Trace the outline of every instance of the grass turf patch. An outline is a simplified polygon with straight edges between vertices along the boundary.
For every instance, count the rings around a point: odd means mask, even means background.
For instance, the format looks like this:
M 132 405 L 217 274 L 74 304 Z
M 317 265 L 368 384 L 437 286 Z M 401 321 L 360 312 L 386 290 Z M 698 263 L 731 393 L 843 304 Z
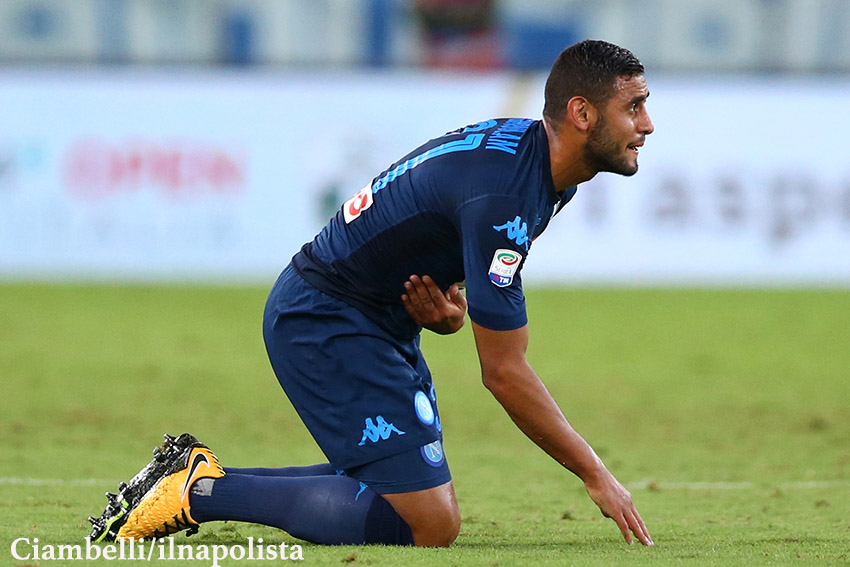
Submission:
M 440 550 L 312 546 L 267 527 L 214 522 L 183 543 L 244 545 L 247 537 L 302 544 L 307 565 L 665 565 L 848 564 L 850 461 L 846 448 L 850 434 L 849 327 L 850 292 L 828 291 L 552 289 L 528 291 L 531 338 L 529 358 L 570 419 L 633 494 L 657 544 L 652 550 L 624 545 L 613 522 L 600 517 L 578 481 L 524 438 L 481 384 L 470 329 L 448 338 L 425 334 L 422 344 L 437 384 L 446 448 L 465 522 L 454 547 Z M 11 559 L 10 544 L 17 537 L 39 538 L 41 543 L 80 543 L 89 530 L 85 517 L 102 511 L 104 493 L 145 465 L 163 432 L 191 431 L 214 449 L 226 466 L 278 466 L 319 463 L 323 457 L 279 389 L 265 356 L 260 327 L 265 288 L 1 285 L 0 294 L 0 366 L 6 391 L 0 402 L 0 527 L 3 564 L 39 564 Z

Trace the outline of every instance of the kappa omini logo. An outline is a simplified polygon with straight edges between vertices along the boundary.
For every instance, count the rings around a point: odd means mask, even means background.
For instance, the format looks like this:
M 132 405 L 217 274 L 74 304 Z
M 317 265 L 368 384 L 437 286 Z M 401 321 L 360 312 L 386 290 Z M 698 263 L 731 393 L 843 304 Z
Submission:
M 499 232 L 504 231 L 508 239 L 513 241 L 519 246 L 524 246 L 527 251 L 530 245 L 529 243 L 528 226 L 526 222 L 522 221 L 520 216 L 518 214 L 513 220 L 509 221 L 502 225 L 494 225 L 493 229 Z
M 365 427 L 363 431 L 362 437 L 358 445 L 361 446 L 365 445 L 367 440 L 376 443 L 382 440 L 387 440 L 393 432 L 399 435 L 405 435 L 405 432 L 400 430 L 391 423 L 388 423 L 383 416 L 378 415 L 373 423 L 372 418 L 365 418 Z
M 370 184 L 364 187 L 359 191 L 350 199 L 343 204 L 342 210 L 346 224 L 350 223 L 354 220 L 359 217 L 361 213 L 370 207 L 373 203 L 373 192 Z
M 513 281 L 514 276 L 518 270 L 521 263 L 522 257 L 518 252 L 507 249 L 498 249 L 495 253 L 489 271 L 489 278 L 492 283 L 499 287 L 508 287 Z

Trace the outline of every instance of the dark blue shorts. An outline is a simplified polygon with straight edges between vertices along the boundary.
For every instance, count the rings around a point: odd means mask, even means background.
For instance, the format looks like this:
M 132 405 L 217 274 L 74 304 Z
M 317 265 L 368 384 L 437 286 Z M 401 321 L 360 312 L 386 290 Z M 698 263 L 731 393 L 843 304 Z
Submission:
M 376 325 L 359 311 L 340 300 L 322 292 L 301 278 L 290 265 L 282 272 L 270 294 L 264 316 L 264 337 L 271 364 L 280 383 L 301 418 L 332 465 L 382 493 L 410 492 L 435 487 L 452 479 L 443 452 L 440 419 L 431 375 L 419 348 L 419 339 L 399 340 Z

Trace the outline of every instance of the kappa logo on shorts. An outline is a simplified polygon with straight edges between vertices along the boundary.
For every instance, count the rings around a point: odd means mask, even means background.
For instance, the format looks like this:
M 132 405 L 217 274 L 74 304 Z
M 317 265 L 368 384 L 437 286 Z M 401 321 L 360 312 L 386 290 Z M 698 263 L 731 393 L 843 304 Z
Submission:
M 355 497 L 355 501 L 359 499 L 359 498 L 368 487 L 365 483 L 361 482 L 359 484 L 359 490 L 356 495 Z
M 523 258 L 520 254 L 512 250 L 506 249 L 498 249 L 495 253 L 489 271 L 489 278 L 492 283 L 499 287 L 505 287 L 510 286 Z
M 393 432 L 399 435 L 405 435 L 405 433 L 397 428 L 391 423 L 388 423 L 381 415 L 378 415 L 373 423 L 372 418 L 365 418 L 365 427 L 363 431 L 363 435 L 358 446 L 362 446 L 366 444 L 367 439 L 373 443 L 388 439 Z

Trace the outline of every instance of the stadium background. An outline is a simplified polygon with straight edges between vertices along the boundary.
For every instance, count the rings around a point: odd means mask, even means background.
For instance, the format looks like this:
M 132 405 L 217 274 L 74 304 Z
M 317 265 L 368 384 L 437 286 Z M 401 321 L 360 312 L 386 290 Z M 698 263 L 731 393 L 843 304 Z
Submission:
M 263 351 L 258 322 L 267 289 L 288 259 L 350 195 L 397 158 L 426 139 L 468 123 L 504 114 L 539 117 L 547 67 L 564 46 L 590 36 L 630 47 L 646 63 L 655 131 L 640 154 L 641 173 L 628 179 L 603 174 L 587 184 L 533 248 L 525 273 L 532 327 L 531 360 L 567 413 L 634 494 L 659 548 L 634 554 L 621 547 L 614 526 L 602 521 L 577 484 L 522 437 L 479 384 L 469 329 L 452 338 L 425 336 L 422 341 L 440 389 L 446 441 L 466 522 L 457 546 L 446 552 L 308 549 L 316 564 L 600 564 L 846 564 L 848 542 L 850 363 L 850 163 L 843 148 L 850 121 L 850 1 L 826 0 L 1 0 L 0 5 L 0 379 L 0 533 L 4 544 L 27 533 L 48 542 L 77 543 L 103 501 L 101 493 L 139 468 L 163 431 L 192 430 L 232 464 L 308 464 L 322 457 L 277 389 Z M 205 527 L 198 541 L 244 542 L 245 537 L 274 531 Z
M 850 83 L 850 4 L 839 1 L 603 1 L 449 1 L 351 0 L 299 1 L 7 0 L 0 4 L 0 109 L 0 271 L 4 277 L 268 282 L 297 248 L 323 225 L 339 204 L 407 150 L 441 133 L 494 115 L 540 116 L 546 68 L 563 46 L 585 37 L 599 37 L 631 47 L 647 65 L 656 131 L 641 155 L 642 174 L 630 180 L 603 174 L 583 187 L 582 196 L 536 246 L 528 266 L 529 282 L 847 284 L 850 278 L 850 167 L 834 155 L 850 125 L 846 106 Z

